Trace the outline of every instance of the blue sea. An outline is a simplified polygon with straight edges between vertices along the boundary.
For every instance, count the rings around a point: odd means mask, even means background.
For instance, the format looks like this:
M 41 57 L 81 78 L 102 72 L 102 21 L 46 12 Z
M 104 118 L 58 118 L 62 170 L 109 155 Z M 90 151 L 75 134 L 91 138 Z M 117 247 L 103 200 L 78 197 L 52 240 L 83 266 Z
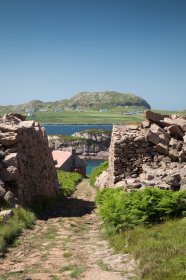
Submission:
M 112 124 L 104 125 L 100 124 L 94 125 L 82 125 L 84 124 L 75 125 L 55 124 L 46 124 L 44 125 L 43 125 L 48 135 L 55 134 L 72 135 L 73 133 L 85 130 L 92 129 L 99 129 L 108 130 L 112 130 Z
M 96 125 L 82 125 L 84 124 L 77 125 L 73 125 L 55 124 L 45 124 L 44 127 L 48 135 L 55 134 L 72 135 L 73 133 L 85 130 L 92 129 L 99 129 L 108 130 L 112 130 L 112 125 L 104 125 L 100 124 Z M 93 160 L 87 159 L 85 161 L 87 165 L 86 170 L 86 174 L 89 175 L 94 167 L 98 166 L 99 165 L 104 161 L 102 160 Z
M 103 160 L 94 160 L 86 159 L 85 161 L 87 165 L 86 170 L 86 174 L 89 175 L 92 171 L 92 170 L 103 162 Z

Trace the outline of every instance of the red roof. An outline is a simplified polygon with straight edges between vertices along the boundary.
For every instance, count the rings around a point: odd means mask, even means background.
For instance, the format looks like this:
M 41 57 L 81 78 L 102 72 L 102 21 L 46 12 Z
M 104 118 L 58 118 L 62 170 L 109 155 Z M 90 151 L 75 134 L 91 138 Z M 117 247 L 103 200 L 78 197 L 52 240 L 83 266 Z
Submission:
M 67 151 L 63 151 L 53 150 L 52 153 L 53 159 L 58 162 L 57 163 L 55 166 L 55 167 L 60 168 L 72 154 L 72 152 Z

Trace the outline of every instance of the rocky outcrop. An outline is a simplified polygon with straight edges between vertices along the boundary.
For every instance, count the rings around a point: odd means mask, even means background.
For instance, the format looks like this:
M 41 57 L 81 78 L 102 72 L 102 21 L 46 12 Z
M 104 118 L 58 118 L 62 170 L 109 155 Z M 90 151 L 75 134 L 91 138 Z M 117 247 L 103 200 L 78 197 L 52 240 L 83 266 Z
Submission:
M 20 115 L 15 115 L 12 114 L 6 115 L 0 120 L 0 199 L 5 201 L 12 206 L 16 204 L 27 204 L 44 197 L 50 197 L 55 196 L 58 192 L 58 184 L 55 167 L 53 161 L 52 155 L 48 145 L 47 137 L 43 128 L 39 124 L 32 121 L 24 121 Z
M 111 138 L 111 131 L 95 130 L 85 130 L 87 131 L 83 131 L 75 133 L 71 136 L 68 138 L 66 135 L 63 139 L 63 137 L 55 136 L 49 136 L 48 135 L 50 148 L 53 150 L 69 151 L 73 148 L 75 149 L 77 154 L 82 157 L 85 158 L 108 159 L 108 152 L 110 144 Z
M 114 126 L 113 128 L 111 144 L 109 154 L 109 165 L 107 186 L 123 187 L 127 190 L 143 188 L 147 186 L 158 187 L 165 189 L 170 189 L 175 190 L 184 189 L 186 185 L 186 134 L 185 130 L 186 124 L 186 118 L 176 115 L 169 116 L 157 114 L 150 111 L 146 112 L 147 121 L 143 121 L 142 125 L 135 126 L 137 125 Z

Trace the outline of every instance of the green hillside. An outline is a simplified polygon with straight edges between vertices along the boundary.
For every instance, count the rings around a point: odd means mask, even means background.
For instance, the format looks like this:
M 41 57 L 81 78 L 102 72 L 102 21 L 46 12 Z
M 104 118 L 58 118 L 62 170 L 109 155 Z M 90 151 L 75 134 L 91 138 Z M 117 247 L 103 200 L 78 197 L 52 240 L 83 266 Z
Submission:
M 132 106 L 143 110 L 146 109 L 150 109 L 150 105 L 142 98 L 130 93 L 124 94 L 126 93 L 120 93 L 112 91 L 107 91 L 103 92 L 81 92 L 69 99 L 66 99 L 53 102 L 43 102 L 39 100 L 33 100 L 27 103 L 13 106 L 14 105 L 4 106 L 0 106 L 0 112 L 16 112 L 23 113 L 27 109 L 34 109 L 35 112 L 40 111 L 49 111 L 53 112 L 66 111 L 76 111 L 80 110 L 84 111 L 91 110 L 97 110 L 104 109 L 111 110 L 111 109 L 131 107 Z

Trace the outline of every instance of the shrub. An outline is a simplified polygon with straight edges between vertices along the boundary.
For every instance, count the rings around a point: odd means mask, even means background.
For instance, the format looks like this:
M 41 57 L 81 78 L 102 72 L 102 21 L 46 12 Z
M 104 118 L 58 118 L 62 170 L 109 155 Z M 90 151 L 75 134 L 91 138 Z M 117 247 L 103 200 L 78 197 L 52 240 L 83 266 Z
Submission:
M 105 189 L 97 194 L 96 200 L 99 210 L 99 212 L 102 217 L 106 227 L 107 231 L 111 233 L 117 232 L 131 228 L 142 224 L 147 226 L 155 223 L 159 223 L 168 219 L 186 216 L 186 192 L 184 191 L 177 192 L 161 190 L 156 188 L 148 188 L 142 191 L 136 191 L 127 193 L 120 189 Z
M 34 214 L 28 210 L 21 208 L 16 208 L 18 209 L 13 209 L 13 211 L 14 215 L 5 222 L 1 222 L 0 225 L 0 254 L 4 253 L 4 252 L 9 244 L 11 244 L 20 233 L 23 229 L 32 227 L 34 223 L 36 218 Z
M 57 171 L 58 179 L 58 180 L 61 186 L 63 192 L 65 196 L 70 196 L 75 190 L 76 186 L 82 179 L 83 178 L 81 174 L 73 172 L 66 172 L 59 170 Z
M 108 161 L 105 161 L 98 166 L 93 169 L 89 177 L 90 181 L 90 183 L 93 187 L 94 186 L 96 179 L 103 171 L 107 170 L 108 166 Z

